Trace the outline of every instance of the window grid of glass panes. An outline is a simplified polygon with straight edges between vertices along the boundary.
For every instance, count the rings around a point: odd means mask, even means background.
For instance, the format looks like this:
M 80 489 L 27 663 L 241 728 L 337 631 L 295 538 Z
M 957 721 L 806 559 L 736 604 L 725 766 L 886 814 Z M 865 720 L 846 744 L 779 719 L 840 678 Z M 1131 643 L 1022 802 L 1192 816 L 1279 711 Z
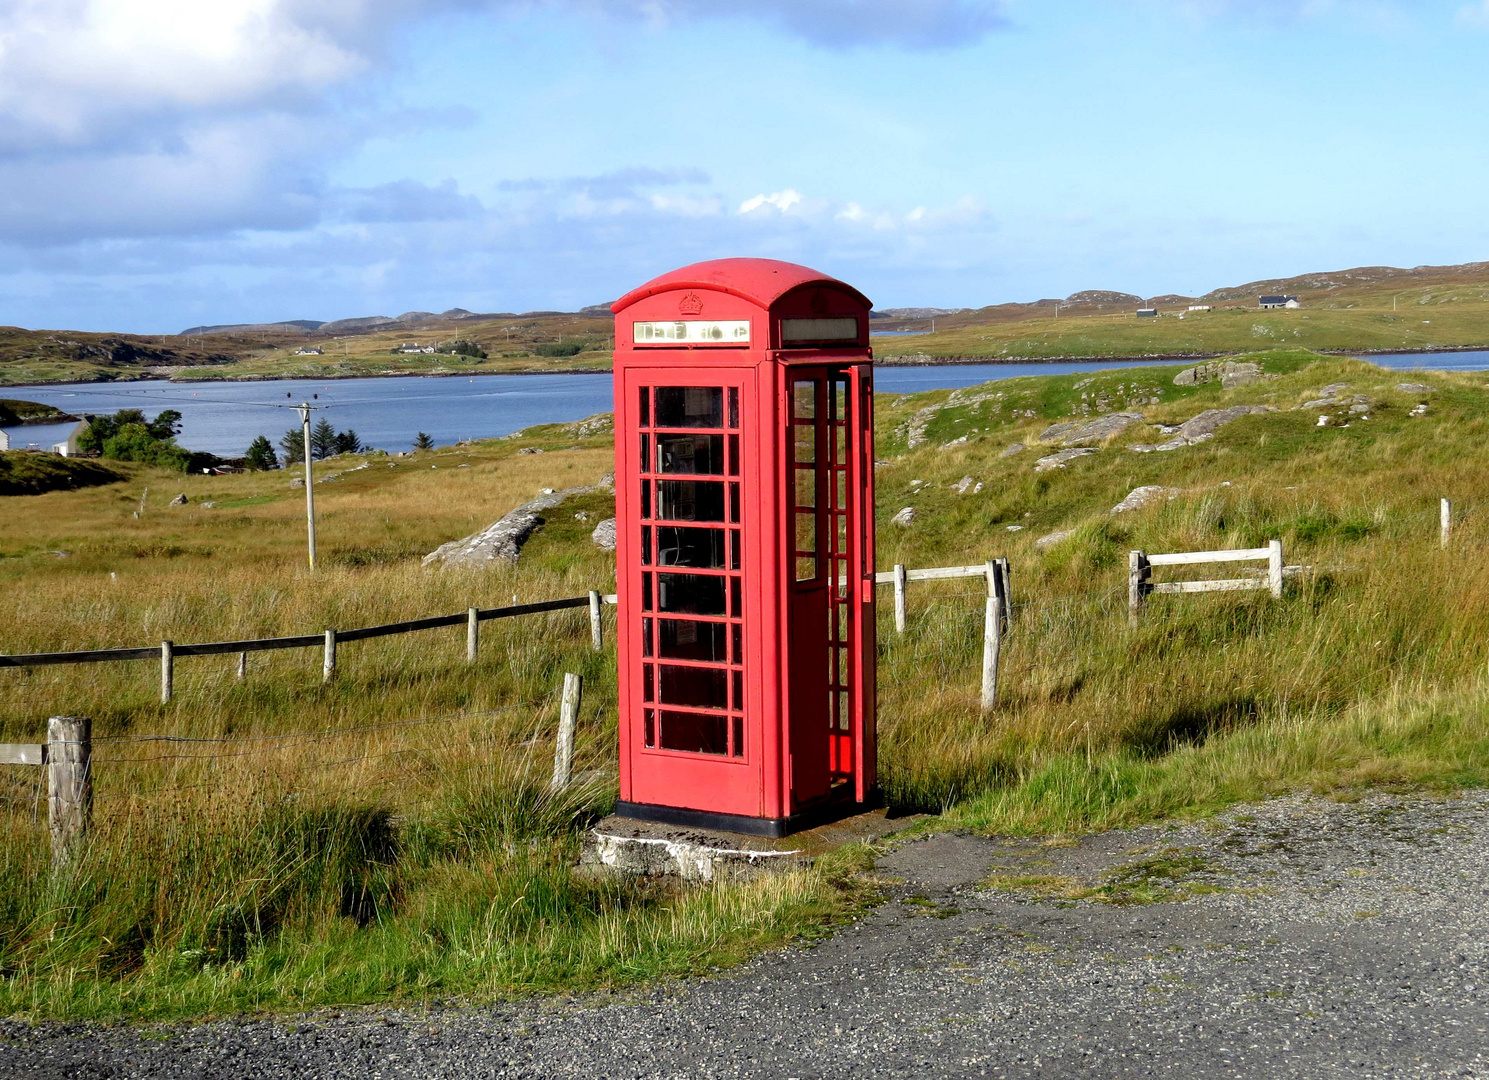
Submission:
M 847 375 L 835 375 L 827 379 L 797 380 L 793 385 L 792 406 L 793 422 L 792 461 L 794 477 L 795 559 L 797 583 L 816 581 L 823 575 L 830 599 L 828 677 L 831 770 L 835 780 L 850 778 L 853 766 L 849 669 L 849 487 L 849 415 L 851 387 Z
M 739 392 L 737 387 L 639 387 L 640 530 L 643 739 L 646 748 L 741 758 L 745 757 Z

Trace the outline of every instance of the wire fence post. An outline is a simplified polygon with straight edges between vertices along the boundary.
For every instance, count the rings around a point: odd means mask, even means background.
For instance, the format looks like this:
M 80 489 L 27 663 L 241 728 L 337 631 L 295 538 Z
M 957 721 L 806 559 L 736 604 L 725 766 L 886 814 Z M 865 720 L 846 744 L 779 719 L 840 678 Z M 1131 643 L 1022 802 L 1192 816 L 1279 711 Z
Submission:
M 48 792 L 48 818 L 53 870 L 61 870 L 71 861 L 90 828 L 93 795 L 91 771 L 91 718 L 59 716 L 49 718 L 46 757 Z
M 562 792 L 568 785 L 571 777 L 575 729 L 582 699 L 583 677 L 576 674 L 566 672 L 564 679 L 558 732 L 556 741 L 553 773 L 550 787 L 553 792 Z
M 1271 594 L 1274 599 L 1282 599 L 1284 583 L 1284 570 L 1283 545 L 1280 539 L 1270 540 L 1268 546 L 1268 581 Z
M 246 680 L 247 668 L 247 659 L 248 653 L 245 651 L 238 654 L 238 660 L 236 672 L 236 680 L 241 681 Z
M 1449 545 L 1453 525 L 1452 504 L 1450 500 L 1443 497 L 1440 501 L 1440 546 L 1445 550 Z
M 1003 627 L 1003 613 L 1000 592 L 1000 574 L 998 566 L 990 560 L 987 564 L 987 595 L 985 603 L 984 633 L 982 667 L 981 708 L 984 717 L 994 709 L 996 702 L 998 673 Z
M 601 616 L 601 593 L 591 590 L 588 595 L 592 650 L 598 652 L 603 650 L 603 626 Z
M 326 629 L 324 635 L 323 683 L 328 684 L 333 680 L 336 665 L 336 652 L 337 644 L 336 629 Z
M 1150 575 L 1148 560 L 1144 552 L 1138 550 L 1130 552 L 1129 560 L 1128 607 L 1129 627 L 1136 628 L 1144 600 Z
M 173 690 L 173 669 L 174 665 L 173 642 L 165 639 L 161 644 L 161 705 L 169 704 L 172 698 Z
M 906 596 L 907 578 L 906 567 L 902 564 L 895 564 L 893 569 L 894 607 L 895 626 L 898 633 L 905 633 L 907 618 L 907 600 Z
M 477 607 L 469 607 L 467 613 L 467 663 L 475 663 L 478 655 L 479 643 L 479 611 Z

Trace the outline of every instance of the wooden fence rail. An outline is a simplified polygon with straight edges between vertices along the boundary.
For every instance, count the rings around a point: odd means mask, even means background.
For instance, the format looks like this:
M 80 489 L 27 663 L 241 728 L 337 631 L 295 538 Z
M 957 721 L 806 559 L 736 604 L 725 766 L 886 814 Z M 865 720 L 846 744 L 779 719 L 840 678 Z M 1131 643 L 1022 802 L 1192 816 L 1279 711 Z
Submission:
M 1229 591 L 1268 590 L 1274 598 L 1281 599 L 1286 573 L 1281 540 L 1273 540 L 1264 548 L 1148 555 L 1140 550 L 1130 552 L 1128 600 L 1130 625 L 1135 626 L 1147 596 L 1151 594 L 1188 594 Z M 1230 579 L 1166 582 L 1154 583 L 1151 579 L 1151 568 L 1157 566 L 1178 566 L 1241 562 L 1264 561 L 1268 564 L 1265 576 Z

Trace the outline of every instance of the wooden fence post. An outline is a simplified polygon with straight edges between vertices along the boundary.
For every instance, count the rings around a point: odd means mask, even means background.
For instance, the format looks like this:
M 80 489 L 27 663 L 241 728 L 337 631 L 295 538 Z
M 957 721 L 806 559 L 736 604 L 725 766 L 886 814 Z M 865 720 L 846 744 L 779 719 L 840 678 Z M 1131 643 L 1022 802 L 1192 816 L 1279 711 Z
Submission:
M 53 869 L 60 870 L 70 861 L 91 825 L 92 793 L 91 760 L 91 722 L 90 718 L 58 716 L 49 719 L 46 758 L 48 789 L 48 817 Z
M 1443 497 L 1440 501 L 1440 544 L 1445 550 L 1449 545 L 1453 525 L 1452 504 L 1450 500 Z
M 904 564 L 895 564 L 893 570 L 895 628 L 898 633 L 905 633 L 907 618 L 907 601 L 906 597 L 907 573 Z
M 333 680 L 336 664 L 336 650 L 337 644 L 336 631 L 332 629 L 326 629 L 324 635 L 323 683 L 328 684 Z
M 558 731 L 556 742 L 553 773 L 550 787 L 553 792 L 561 792 L 568 786 L 571 775 L 575 729 L 582 699 L 583 677 L 577 674 L 565 673 Z
M 1281 539 L 1269 541 L 1268 581 L 1271 594 L 1274 599 L 1279 599 L 1283 596 L 1284 578 L 1284 567 L 1283 548 Z
M 1129 578 L 1128 599 L 1129 625 L 1135 629 L 1143 605 L 1148 583 L 1151 573 L 1145 552 L 1138 550 L 1130 552 L 1129 561 Z
M 242 681 L 246 679 L 247 669 L 247 652 L 239 652 L 236 675 L 237 681 Z
M 479 643 L 479 611 L 477 607 L 469 607 L 467 613 L 467 632 L 466 636 L 467 658 L 467 663 L 475 663 L 478 655 Z
M 1006 632 L 1011 615 L 1011 587 L 1010 583 L 1011 569 L 1009 560 L 1005 558 L 1000 558 L 993 561 L 997 569 L 996 583 L 1000 609 L 1001 631 Z
M 173 669 L 174 665 L 173 648 L 173 641 L 166 640 L 161 643 L 161 701 L 163 705 L 170 703 L 173 692 Z
M 999 584 L 999 572 L 994 563 L 988 562 L 988 591 L 985 606 L 981 699 L 981 709 L 984 716 L 990 713 L 996 704 L 997 684 L 1003 625 L 1003 615 Z
M 593 590 L 588 593 L 592 650 L 598 652 L 603 650 L 603 626 L 601 616 L 601 594 Z

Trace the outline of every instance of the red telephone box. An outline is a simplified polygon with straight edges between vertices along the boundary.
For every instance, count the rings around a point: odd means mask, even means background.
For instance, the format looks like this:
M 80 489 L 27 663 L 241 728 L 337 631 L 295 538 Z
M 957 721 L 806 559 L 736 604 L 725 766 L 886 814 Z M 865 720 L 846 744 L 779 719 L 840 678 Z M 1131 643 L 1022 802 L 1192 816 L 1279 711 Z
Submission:
M 875 743 L 875 593 L 872 386 L 868 299 L 850 286 L 799 265 L 765 259 L 727 259 L 686 266 L 645 284 L 614 303 L 615 330 L 620 816 L 777 837 L 864 808 L 877 797 Z

